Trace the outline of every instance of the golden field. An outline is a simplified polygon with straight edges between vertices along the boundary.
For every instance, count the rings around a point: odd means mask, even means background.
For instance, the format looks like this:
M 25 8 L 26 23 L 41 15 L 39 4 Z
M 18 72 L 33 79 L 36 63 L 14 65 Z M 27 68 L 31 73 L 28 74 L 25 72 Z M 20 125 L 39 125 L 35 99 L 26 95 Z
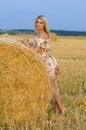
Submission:
M 86 37 L 59 37 L 58 35 L 57 40 L 55 35 L 55 40 L 54 41 L 54 36 L 52 36 L 52 53 L 55 57 L 57 60 L 60 67 L 60 78 L 58 79 L 59 87 L 61 92 L 61 96 L 63 103 L 64 104 L 66 108 L 66 112 L 64 116 L 59 114 L 58 111 L 56 114 L 54 110 L 55 109 L 55 105 L 53 97 L 49 108 L 49 109 L 46 116 L 34 122 L 34 124 L 30 125 L 26 123 L 26 125 L 21 124 L 23 125 L 17 127 L 17 128 L 12 127 L 7 129 L 12 129 L 12 130 L 16 129 L 23 130 L 85 130 L 86 128 Z M 3 35 L 5 36 L 0 36 L 1 37 L 6 37 L 5 40 L 9 41 L 9 39 L 11 39 L 10 42 L 15 42 L 15 39 L 19 39 L 26 36 L 13 36 Z M 30 40 L 34 37 L 33 36 L 29 36 L 27 37 L 31 39 Z M 3 127 L 0 129 L 4 130 L 5 128 Z M 11 40 L 14 39 L 13 41 Z

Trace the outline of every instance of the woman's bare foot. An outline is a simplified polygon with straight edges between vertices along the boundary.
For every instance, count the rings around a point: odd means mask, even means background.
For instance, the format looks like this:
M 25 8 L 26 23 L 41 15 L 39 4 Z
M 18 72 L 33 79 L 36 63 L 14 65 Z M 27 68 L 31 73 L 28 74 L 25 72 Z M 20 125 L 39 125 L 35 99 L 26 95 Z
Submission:
M 63 109 L 59 112 L 63 115 L 64 115 L 66 110 L 66 108 L 64 106 Z
M 66 110 L 66 108 L 64 107 L 61 109 L 60 110 L 56 104 L 55 111 L 55 113 L 58 112 L 63 115 L 65 114 Z

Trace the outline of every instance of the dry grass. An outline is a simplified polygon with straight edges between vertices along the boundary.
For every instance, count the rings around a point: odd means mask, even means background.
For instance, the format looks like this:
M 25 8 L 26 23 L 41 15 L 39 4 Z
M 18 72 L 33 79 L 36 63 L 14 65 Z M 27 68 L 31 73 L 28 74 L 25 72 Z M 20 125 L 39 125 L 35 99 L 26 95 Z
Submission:
M 55 120 L 57 128 L 59 128 L 59 130 L 85 130 L 86 126 L 86 89 L 86 37 L 59 37 L 57 41 L 58 42 L 53 42 L 53 54 L 56 58 L 60 66 L 61 76 L 59 80 L 59 83 L 61 91 L 62 98 L 65 105 L 67 109 L 66 115 L 64 117 L 60 116 L 57 113 L 56 118 L 56 120 Z
M 61 91 L 61 97 L 63 102 L 66 107 L 66 114 L 63 116 L 58 113 L 55 114 L 54 111 L 55 104 L 53 99 L 52 99 L 51 105 L 48 111 L 48 116 L 42 118 L 38 120 L 36 120 L 36 124 L 30 126 L 26 123 L 25 127 L 22 122 L 22 126 L 17 129 L 32 130 L 85 130 L 86 128 L 86 37 L 58 37 L 57 41 L 53 41 L 52 44 L 53 49 L 52 52 L 53 54 L 56 58 L 60 66 L 61 76 L 58 80 L 60 89 Z

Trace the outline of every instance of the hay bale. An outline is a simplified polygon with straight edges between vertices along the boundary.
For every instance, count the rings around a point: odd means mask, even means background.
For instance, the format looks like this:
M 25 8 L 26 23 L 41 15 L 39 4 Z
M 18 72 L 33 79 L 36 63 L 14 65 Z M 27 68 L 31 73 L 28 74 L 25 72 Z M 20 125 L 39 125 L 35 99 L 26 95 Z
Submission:
M 37 119 L 37 118 L 42 116 L 45 112 L 49 104 L 49 102 L 51 95 L 50 82 L 48 77 L 47 70 L 46 66 L 42 63 L 38 56 L 35 55 L 32 50 L 31 50 L 23 45 L 22 45 L 18 43 L 12 43 L 0 42 L 0 126 L 5 124 L 9 125 L 19 124 L 23 122 L 30 122 Z
M 53 42 L 57 41 L 57 37 L 58 38 L 56 34 L 54 33 L 50 33 L 50 38 L 51 36 L 52 41 L 55 41 Z

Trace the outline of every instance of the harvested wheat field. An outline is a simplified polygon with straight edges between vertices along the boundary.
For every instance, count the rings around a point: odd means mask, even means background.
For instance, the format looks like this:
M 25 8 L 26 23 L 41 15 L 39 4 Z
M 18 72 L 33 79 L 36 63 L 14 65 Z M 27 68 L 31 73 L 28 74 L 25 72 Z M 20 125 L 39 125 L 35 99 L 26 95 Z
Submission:
M 37 112 L 39 111 L 39 116 L 42 109 L 41 105 L 43 105 L 47 107 L 49 102 L 47 101 L 51 100 L 48 108 L 46 112 L 45 113 L 45 108 L 43 112 L 46 115 L 41 118 L 34 118 L 34 122 L 34 124 L 29 124 L 27 121 L 28 118 L 28 113 L 27 116 L 22 118 L 27 123 L 22 122 L 20 125 L 16 126 L 15 127 L 15 123 L 13 127 L 9 125 L 8 127 L 4 124 L 1 126 L 2 130 L 6 128 L 10 130 L 14 129 L 25 130 L 85 130 L 86 128 L 86 37 L 57 37 L 57 39 L 55 35 L 52 35 L 52 53 L 55 57 L 57 60 L 60 67 L 60 78 L 58 79 L 59 87 L 61 91 L 61 97 L 64 104 L 66 108 L 66 112 L 64 116 L 59 114 L 60 113 L 55 113 L 54 109 L 55 107 L 55 103 L 53 98 L 50 100 L 49 83 L 46 79 L 46 83 L 44 82 L 47 76 L 47 75 L 44 74 L 46 71 L 44 71 L 43 75 L 44 76 L 43 81 L 39 80 L 40 78 L 40 74 L 37 78 L 35 75 L 37 69 L 37 75 L 38 73 L 39 66 L 38 68 L 33 68 L 35 62 L 31 65 L 30 72 L 28 72 L 28 67 L 29 61 L 27 57 L 33 54 L 32 51 L 25 49 L 26 51 L 21 47 L 20 47 L 22 51 L 23 54 L 19 55 L 18 50 L 21 52 L 19 48 L 16 50 L 12 44 L 12 48 L 11 52 L 17 51 L 11 55 L 9 54 L 11 61 L 11 65 L 8 59 L 8 53 L 5 52 L 3 60 L 0 59 L 0 112 L 0 123 L 4 122 L 3 121 L 3 120 L 7 121 L 11 124 L 10 118 L 11 118 L 15 121 L 14 119 L 19 119 L 21 123 L 21 119 L 18 118 L 23 115 L 22 108 L 23 107 L 24 112 L 28 110 L 28 105 L 26 105 L 31 103 L 30 101 L 34 100 L 33 102 L 37 100 L 38 99 L 38 101 L 36 105 L 38 111 Z M 42 83 L 42 86 L 39 88 L 43 87 L 43 96 L 46 95 L 46 101 L 42 100 L 42 96 L 41 98 L 38 97 L 39 92 L 37 85 Z M 31 119 L 33 120 L 31 117 L 36 117 L 36 110 L 36 108 L 34 113 L 34 105 L 32 104 L 31 108 L 28 112 L 31 110 L 30 117 L 30 121 Z M 35 95 L 32 95 L 27 95 L 29 94 L 27 93 L 32 90 L 34 94 L 38 93 L 37 95 L 37 99 L 35 99 Z M 24 37 L 22 36 L 8 36 L 13 39 L 20 38 Z M 0 36 L 0 38 L 2 41 L 1 45 L 5 45 L 2 38 L 1 37 L 9 37 L 7 36 Z M 3 50 L 0 45 L 0 58 L 1 58 L 3 51 Z M 32 96 L 34 97 L 30 100 L 27 100 L 27 97 Z M 31 89 L 27 87 L 28 83 L 30 85 L 31 83 Z M 32 83 L 32 78 L 36 83 L 36 85 Z M 16 104 L 17 100 L 21 103 L 20 104 Z M 16 77 L 15 73 L 18 73 L 19 76 Z M 28 38 L 32 39 L 32 37 L 28 36 Z M 46 87 L 46 92 L 45 89 L 45 84 L 47 84 Z M 39 60 L 37 60 L 38 65 L 39 64 Z M 14 45 L 16 40 L 13 41 Z M 16 55 L 18 59 L 16 61 Z M 9 69 L 8 69 L 7 65 L 9 65 Z M 17 68 L 15 68 L 15 65 L 17 65 Z M 26 87 L 24 91 L 24 86 Z M 22 106 L 20 107 L 20 109 L 18 105 Z M 6 56 L 7 62 L 5 59 Z M 25 74 L 26 75 L 21 75 L 21 74 Z M 10 74 L 9 71 L 7 70 L 10 70 Z M 27 74 L 26 72 L 27 69 Z M 3 79 L 3 84 L 2 82 Z M 15 85 L 15 90 L 14 88 Z M 45 66 L 44 69 L 45 70 Z

